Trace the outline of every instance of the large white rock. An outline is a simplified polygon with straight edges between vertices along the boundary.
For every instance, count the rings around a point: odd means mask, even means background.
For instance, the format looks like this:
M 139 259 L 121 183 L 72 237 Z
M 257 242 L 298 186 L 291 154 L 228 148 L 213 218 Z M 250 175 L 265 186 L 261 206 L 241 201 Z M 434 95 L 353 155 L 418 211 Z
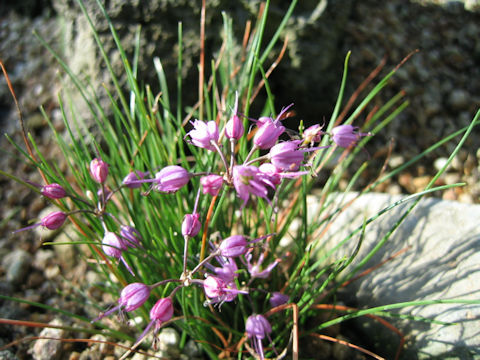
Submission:
M 354 299 L 359 307 L 368 308 L 387 304 L 419 300 L 452 299 L 480 300 L 480 206 L 440 200 L 423 198 L 379 251 L 369 260 L 364 269 L 378 264 L 400 250 L 409 247 L 407 251 L 368 275 L 364 276 L 347 287 L 348 298 Z M 403 308 L 397 311 L 401 314 L 423 317 L 456 324 L 448 326 L 410 320 L 406 321 L 392 320 L 407 336 L 409 347 L 404 353 L 403 358 L 480 359 L 480 305 L 450 304 L 436 304 L 427 306 Z M 329 240 L 318 256 L 326 253 L 344 239 L 348 233 L 362 225 L 364 221 L 403 197 L 372 193 L 359 197 L 332 222 L 325 238 Z M 348 269 L 353 269 L 382 239 L 411 205 L 414 201 L 409 201 L 384 214 L 367 226 L 360 252 Z M 360 232 L 335 253 L 334 259 L 352 254 L 360 236 Z M 319 201 L 313 197 L 309 200 L 311 214 Z M 356 194 L 348 194 L 347 199 L 352 199 Z M 384 328 L 383 333 L 390 332 Z M 392 338 L 397 336 L 392 332 Z

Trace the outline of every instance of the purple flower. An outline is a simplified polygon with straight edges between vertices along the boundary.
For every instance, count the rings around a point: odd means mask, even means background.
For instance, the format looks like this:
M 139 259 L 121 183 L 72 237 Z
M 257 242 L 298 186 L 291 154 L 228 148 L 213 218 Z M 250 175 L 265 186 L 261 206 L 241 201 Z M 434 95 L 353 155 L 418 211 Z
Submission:
M 172 193 L 177 191 L 189 182 L 190 176 L 187 170 L 186 170 L 180 166 L 175 165 L 171 165 L 163 168 L 155 175 L 155 181 L 153 186 L 154 190 L 162 192 Z
M 142 183 L 136 181 L 144 179 L 148 174 L 148 172 L 135 171 L 131 171 L 127 176 L 126 175 L 122 182 L 126 187 L 131 188 L 137 188 L 141 187 Z
M 123 240 L 119 236 L 112 232 L 107 231 L 104 236 L 102 243 L 102 249 L 106 255 L 113 257 L 120 260 L 125 266 L 130 273 L 135 276 L 131 268 L 123 256 L 123 251 L 128 248 Z
M 142 283 L 132 283 L 123 288 L 120 294 L 120 298 L 118 300 L 118 305 L 102 314 L 91 322 L 95 322 L 112 313 L 118 310 L 121 310 L 127 312 L 133 311 L 137 309 L 144 304 L 150 295 L 150 287 Z
M 279 259 L 275 260 L 274 262 L 270 264 L 263 270 L 261 270 L 261 266 L 264 260 L 264 253 L 261 253 L 259 257 L 257 262 L 252 264 L 251 260 L 253 256 L 250 249 L 250 252 L 245 255 L 245 259 L 247 260 L 247 267 L 249 274 L 250 272 L 251 279 L 260 278 L 264 279 L 268 277 L 272 271 L 280 261 Z
M 218 143 L 219 138 L 219 134 L 218 127 L 215 121 L 203 122 L 205 121 L 195 120 L 192 124 L 194 128 L 185 135 L 190 137 L 190 142 L 195 146 L 209 150 L 216 151 L 216 147 L 211 143 Z
M 227 123 L 225 127 L 225 134 L 228 138 L 237 140 L 239 139 L 243 136 L 244 132 L 244 128 L 242 120 L 239 118 L 238 113 L 238 92 L 236 92 L 235 105 L 234 104 L 233 114 L 232 116 Z
M 271 297 L 269 301 L 271 306 L 274 307 L 276 307 L 287 303 L 289 299 L 289 296 L 285 294 L 283 294 L 279 292 L 274 292 Z
M 357 132 L 358 128 L 351 125 L 340 125 L 333 128 L 331 132 L 334 143 L 343 148 L 347 148 L 355 144 L 361 137 L 370 135 L 370 133 L 361 133 Z
M 203 282 L 204 291 L 207 298 L 209 298 L 209 302 L 214 304 L 217 303 L 229 302 L 234 300 L 239 293 L 245 294 L 249 293 L 246 291 L 238 290 L 234 282 L 227 283 L 219 277 L 209 275 Z
M 164 321 L 165 322 L 171 319 L 174 311 L 172 301 L 170 297 L 162 298 L 157 301 L 150 311 L 150 317 L 151 321 L 155 323 L 155 331 L 159 331 L 158 330 Z
M 40 220 L 40 222 L 14 231 L 13 233 L 15 233 L 35 228 L 39 226 L 43 226 L 48 229 L 51 230 L 55 230 L 61 227 L 66 219 L 68 215 L 63 212 L 59 211 L 55 211 L 47 215 Z
M 228 257 L 237 257 L 242 255 L 246 253 L 248 243 L 243 235 L 234 235 L 225 239 L 220 243 L 219 250 L 221 256 Z
M 41 225 L 45 227 L 50 230 L 54 230 L 60 228 L 63 224 L 67 217 L 66 213 L 59 211 L 58 211 L 50 213 L 41 219 Z
M 202 190 L 203 194 L 207 194 L 207 193 L 213 196 L 214 196 L 218 195 L 223 184 L 223 177 L 219 175 L 213 174 L 209 175 L 207 175 L 200 178 L 200 182 L 202 186 Z
M 201 224 L 199 220 L 200 215 L 198 213 L 194 213 L 192 214 L 186 214 L 183 220 L 182 225 L 182 235 L 185 236 L 193 237 L 197 235 L 201 229 Z
M 125 247 L 129 247 L 136 248 L 140 247 L 141 245 L 142 238 L 139 232 L 134 228 L 130 226 L 126 225 L 121 225 L 120 230 L 120 237 L 121 237 L 123 241 L 122 242 Z
M 105 254 L 114 258 L 119 259 L 122 257 L 122 251 L 127 249 L 126 245 L 119 236 L 112 232 L 106 232 L 103 238 L 102 243 L 102 248 Z
M 323 126 L 319 125 L 320 124 L 316 124 L 311 126 L 304 130 L 303 135 L 303 144 L 305 145 L 310 144 L 315 142 L 319 142 L 321 141 L 321 137 L 324 133 L 322 130 Z
M 258 128 L 255 134 L 253 141 L 256 146 L 261 149 L 268 149 L 272 147 L 277 141 L 281 134 L 285 131 L 285 127 L 281 125 L 280 120 L 285 113 L 293 104 L 291 104 L 282 110 L 275 120 L 269 117 L 262 117 L 258 119 L 257 124 Z
M 220 261 L 222 266 L 220 267 L 213 267 L 213 270 L 217 276 L 221 279 L 226 283 L 232 283 L 238 275 L 237 270 L 238 272 L 238 268 L 234 259 L 232 258 L 225 258 Z
M 91 161 L 90 166 L 90 172 L 92 179 L 98 183 L 102 184 L 105 182 L 108 175 L 108 164 L 98 158 L 96 158 Z
M 268 337 L 269 341 L 272 342 L 272 340 L 269 335 L 272 331 L 271 325 L 263 315 L 255 314 L 248 317 L 246 323 L 245 328 L 246 326 L 247 337 L 252 339 L 253 347 L 255 351 L 260 357 L 263 360 L 264 356 L 262 340 L 266 337 Z
M 268 194 L 267 185 L 274 189 L 275 189 L 275 185 L 269 180 L 268 176 L 259 171 L 258 167 L 252 166 L 237 165 L 233 167 L 233 183 L 239 197 L 244 201 L 244 206 L 247 202 L 250 194 L 261 197 L 268 200 L 267 196 Z
M 309 150 L 302 150 L 298 148 L 301 142 L 300 140 L 293 140 L 280 143 L 275 145 L 270 149 L 269 156 L 271 163 L 281 170 L 293 171 L 297 170 L 304 159 L 304 152 Z
M 60 185 L 56 183 L 53 183 L 42 186 L 41 190 L 41 194 L 51 199 L 60 199 L 65 197 L 66 196 L 66 192 L 64 188 Z

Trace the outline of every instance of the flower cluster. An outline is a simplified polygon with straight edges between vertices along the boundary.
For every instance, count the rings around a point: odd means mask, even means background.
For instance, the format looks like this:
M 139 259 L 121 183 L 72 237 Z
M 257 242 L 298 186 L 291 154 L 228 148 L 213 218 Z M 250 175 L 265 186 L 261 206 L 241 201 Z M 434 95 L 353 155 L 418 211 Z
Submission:
M 177 284 L 166 297 L 160 297 L 150 309 L 150 321 L 137 341 L 138 345 L 153 327 L 154 334 L 173 317 L 175 294 L 179 289 L 191 286 L 200 286 L 203 290 L 206 305 L 214 305 L 220 308 L 222 304 L 236 301 L 239 296 L 245 295 L 249 301 L 253 292 L 260 292 L 273 308 L 289 302 L 289 296 L 278 289 L 252 287 L 254 281 L 261 282 L 268 278 L 282 260 L 269 248 L 268 243 L 276 234 L 269 234 L 253 239 L 245 234 L 225 234 L 226 238 L 216 241 L 210 241 L 207 254 L 188 256 L 189 241 L 199 235 L 202 229 L 202 215 L 197 208 L 201 195 L 217 197 L 224 191 L 232 191 L 239 200 L 239 207 L 242 208 L 261 199 L 271 203 L 282 182 L 287 179 L 297 178 L 310 172 L 311 163 L 319 149 L 334 145 L 344 148 L 354 147 L 361 137 L 369 134 L 359 132 L 353 125 L 339 125 L 329 133 L 324 132 L 319 124 L 307 128 L 300 138 L 289 138 L 282 123 L 292 105 L 283 108 L 277 117 L 261 117 L 254 121 L 252 144 L 247 156 L 241 156 L 235 147 L 248 133 L 244 127 L 242 116 L 238 111 L 238 97 L 237 93 L 232 114 L 221 130 L 215 121 L 191 121 L 192 128 L 185 136 L 186 143 L 214 153 L 220 161 L 220 170 L 196 173 L 176 164 L 166 166 L 153 173 L 134 169 L 125 176 L 118 188 L 109 188 L 109 164 L 99 157 L 93 159 L 88 166 L 90 177 L 98 190 L 96 195 L 91 195 L 88 209 L 69 212 L 57 211 L 42 218 L 40 222 L 18 231 L 40 226 L 53 230 L 60 228 L 69 216 L 79 212 L 86 212 L 98 219 L 103 229 L 103 235 L 100 240 L 101 248 L 106 257 L 122 263 L 132 277 L 136 277 L 134 262 L 128 254 L 143 249 L 143 237 L 137 229 L 109 213 L 107 207 L 117 191 L 126 188 L 131 192 L 137 190 L 144 196 L 152 196 L 156 193 L 170 194 L 175 193 L 190 183 L 193 178 L 199 177 L 197 196 L 191 212 L 184 214 L 182 223 L 175 225 L 184 240 L 183 271 L 178 279 L 164 279 L 152 285 L 134 282 L 124 287 L 119 296 L 118 304 L 92 321 L 96 322 L 115 312 L 132 312 L 147 303 L 154 289 L 172 283 Z M 245 319 L 246 336 L 251 339 L 253 349 L 260 358 L 264 358 L 263 342 L 266 338 L 271 342 L 272 327 L 265 316 L 257 313 L 252 302 L 251 307 L 252 315 Z M 40 187 L 40 192 L 49 199 L 56 200 L 70 196 L 61 185 L 54 183 Z M 318 146 L 324 135 L 329 136 L 331 144 Z M 224 139 L 231 146 L 224 146 Z

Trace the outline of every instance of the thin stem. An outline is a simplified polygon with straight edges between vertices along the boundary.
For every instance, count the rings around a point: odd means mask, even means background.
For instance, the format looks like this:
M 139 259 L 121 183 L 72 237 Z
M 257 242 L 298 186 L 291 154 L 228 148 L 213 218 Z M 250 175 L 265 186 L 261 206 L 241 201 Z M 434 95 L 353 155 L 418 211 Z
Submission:
M 246 164 L 255 151 L 259 149 L 258 148 L 256 145 L 254 145 L 247 156 L 244 162 L 244 164 Z

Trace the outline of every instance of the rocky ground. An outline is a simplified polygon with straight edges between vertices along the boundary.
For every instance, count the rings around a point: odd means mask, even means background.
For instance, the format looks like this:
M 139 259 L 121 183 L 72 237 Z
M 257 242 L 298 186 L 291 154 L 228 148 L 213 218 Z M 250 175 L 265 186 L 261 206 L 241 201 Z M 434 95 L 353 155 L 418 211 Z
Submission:
M 390 166 L 399 165 L 451 131 L 467 124 L 480 104 L 480 42 L 480 15 L 473 0 L 468 2 L 469 10 L 465 10 L 460 1 L 443 1 L 441 5 L 433 5 L 429 2 L 419 1 L 407 5 L 401 0 L 382 2 L 367 0 L 353 2 L 340 47 L 342 53 L 352 49 L 350 94 L 386 53 L 389 57 L 388 64 L 397 64 L 408 53 L 417 48 L 421 50 L 399 72 L 386 96 L 405 90 L 411 105 L 374 145 L 385 150 L 385 140 L 394 137 L 397 144 L 389 161 Z M 49 209 L 49 203 L 13 181 L 1 176 L 0 239 L 0 294 L 45 304 L 91 318 L 95 316 L 97 310 L 80 301 L 77 286 L 95 283 L 96 274 L 88 271 L 74 248 L 63 246 L 42 246 L 45 241 L 63 241 L 74 233 L 68 230 L 59 233 L 33 231 L 11 234 Z M 34 16 L 27 16 L 21 10 L 0 16 L 0 57 L 6 66 L 18 97 L 28 129 L 38 142 L 41 152 L 58 162 L 61 169 L 66 168 L 38 109 L 42 105 L 51 117 L 57 130 L 61 131 L 63 127 L 58 105 L 59 74 L 56 67 L 49 66 L 53 61 L 30 31 L 36 28 L 48 42 L 58 36 L 57 22 L 51 18 L 53 10 L 34 9 Z M 116 355 L 109 346 L 88 347 L 83 343 L 33 342 L 28 337 L 38 335 L 41 329 L 19 326 L 2 326 L 0 328 L 0 359 L 114 359 Z M 480 203 L 479 165 L 480 161 L 478 130 L 441 179 L 439 183 L 467 182 L 466 186 L 439 194 L 445 199 L 474 203 Z M 443 164 L 453 146 L 449 146 L 386 184 L 381 190 L 390 194 L 411 193 L 421 190 Z M 72 326 L 72 320 L 28 304 L 9 301 L 0 299 L 0 318 L 19 319 L 48 323 L 53 322 Z M 42 183 L 40 176 L 18 158 L 4 136 L 0 141 L 1 150 L 0 169 L 32 182 Z M 3 80 L 0 86 L 0 128 L 21 144 L 19 121 L 8 89 Z M 51 330 L 41 336 L 60 337 L 86 337 L 83 334 Z M 102 295 L 87 287 L 87 291 L 101 302 Z M 13 347 L 1 348 L 13 340 L 20 340 Z M 167 334 L 166 338 L 178 342 L 178 335 Z M 372 150 L 373 158 L 384 156 Z

